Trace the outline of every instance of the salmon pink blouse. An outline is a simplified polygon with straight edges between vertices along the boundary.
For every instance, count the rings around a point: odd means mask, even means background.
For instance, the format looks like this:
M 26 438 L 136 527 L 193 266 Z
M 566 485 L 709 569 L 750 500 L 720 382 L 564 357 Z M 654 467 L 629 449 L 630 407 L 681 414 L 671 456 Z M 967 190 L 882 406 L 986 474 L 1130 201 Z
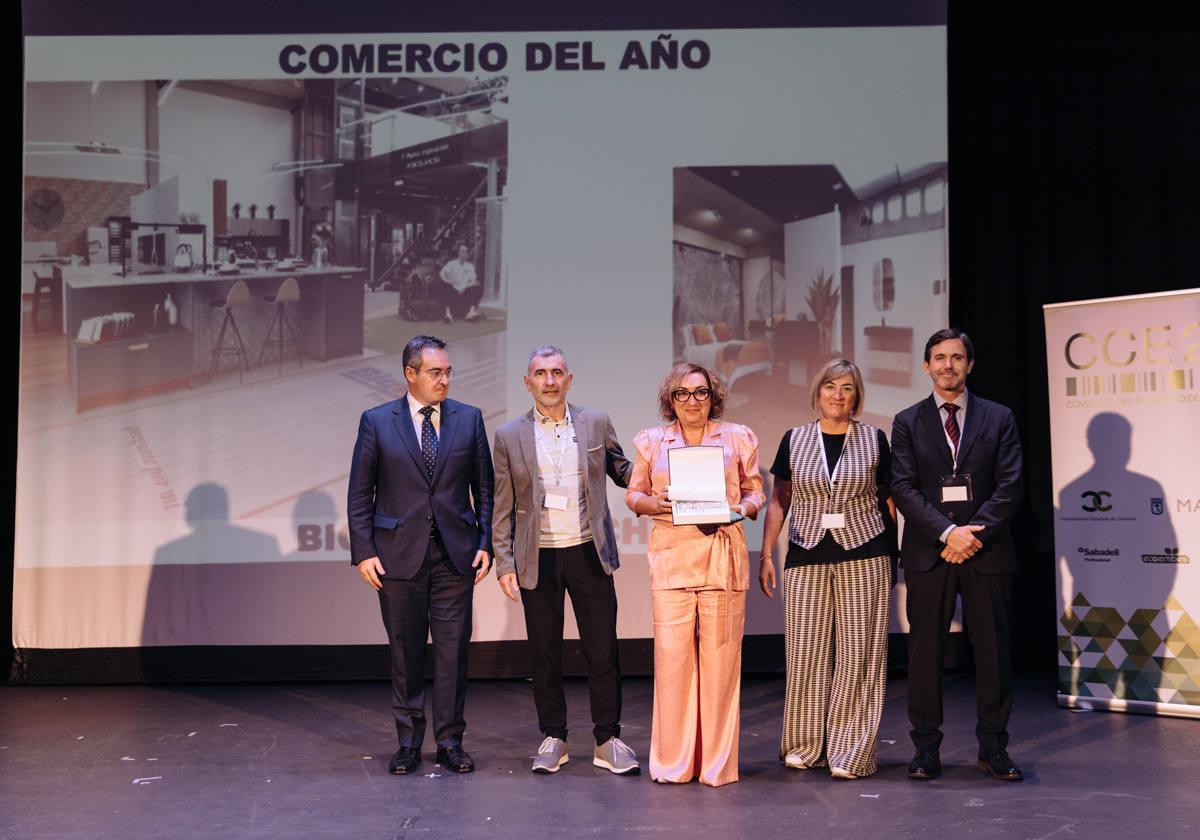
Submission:
M 743 591 L 749 589 L 749 558 L 742 522 L 719 526 L 712 534 L 712 526 L 674 525 L 670 513 L 652 515 L 654 526 L 649 538 L 648 557 L 651 589 L 713 589 Z M 765 499 L 759 466 L 757 437 L 748 426 L 710 420 L 705 429 L 701 445 L 720 446 L 724 449 L 725 476 L 728 505 L 740 504 L 757 512 L 763 507 Z M 636 460 L 626 496 L 626 504 L 632 511 L 641 497 L 664 492 L 669 485 L 668 450 L 687 445 L 677 423 L 643 430 L 635 436 Z

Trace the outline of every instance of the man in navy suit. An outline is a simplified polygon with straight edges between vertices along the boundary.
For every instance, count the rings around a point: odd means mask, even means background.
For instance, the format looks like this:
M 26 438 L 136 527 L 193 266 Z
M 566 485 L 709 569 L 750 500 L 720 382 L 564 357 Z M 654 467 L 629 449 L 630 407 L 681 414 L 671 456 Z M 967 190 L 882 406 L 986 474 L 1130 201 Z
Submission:
M 363 412 L 350 471 L 348 502 L 351 559 L 363 580 L 377 590 L 391 650 L 393 708 L 399 746 L 388 767 L 399 776 L 416 770 L 425 729 L 425 661 L 427 636 L 431 636 L 434 664 L 432 713 L 438 763 L 454 772 L 473 772 L 474 762 L 462 746 L 468 644 L 471 635 L 473 586 L 485 577 L 489 568 L 494 471 L 480 409 L 446 398 L 453 373 L 444 341 L 430 336 L 416 336 L 405 346 L 403 361 L 409 391 L 403 398 Z
M 926 343 L 923 367 L 933 381 L 933 394 L 895 416 L 892 435 L 892 490 L 896 505 L 905 518 L 900 562 L 905 572 L 909 631 L 908 707 L 916 753 L 907 771 L 910 778 L 927 781 L 941 773 L 939 749 L 942 738 L 942 662 L 957 595 L 961 595 L 964 620 L 976 661 L 978 766 L 999 780 L 1020 781 L 1023 774 L 1007 754 L 1007 726 L 1013 702 L 1009 634 L 1013 579 L 1018 567 L 1008 527 L 1021 497 L 1022 455 L 1012 410 L 967 392 L 966 381 L 975 360 L 970 336 L 953 327 L 936 332 Z

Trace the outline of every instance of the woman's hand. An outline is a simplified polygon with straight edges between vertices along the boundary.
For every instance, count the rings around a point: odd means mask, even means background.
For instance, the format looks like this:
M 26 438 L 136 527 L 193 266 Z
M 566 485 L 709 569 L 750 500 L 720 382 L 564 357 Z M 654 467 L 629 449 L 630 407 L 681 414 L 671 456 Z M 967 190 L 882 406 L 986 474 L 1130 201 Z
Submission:
M 645 515 L 657 515 L 672 512 L 672 507 L 669 498 L 668 491 L 664 489 L 662 492 L 656 495 L 652 494 L 645 496 L 640 506 L 645 509 L 641 512 Z
M 764 594 L 770 599 L 774 598 L 774 590 L 776 587 L 776 574 L 775 565 L 772 558 L 764 555 L 761 559 L 759 576 L 760 586 Z
M 730 506 L 731 511 L 734 511 L 741 515 L 744 519 L 753 520 L 757 518 L 760 508 L 752 503 L 744 502 Z

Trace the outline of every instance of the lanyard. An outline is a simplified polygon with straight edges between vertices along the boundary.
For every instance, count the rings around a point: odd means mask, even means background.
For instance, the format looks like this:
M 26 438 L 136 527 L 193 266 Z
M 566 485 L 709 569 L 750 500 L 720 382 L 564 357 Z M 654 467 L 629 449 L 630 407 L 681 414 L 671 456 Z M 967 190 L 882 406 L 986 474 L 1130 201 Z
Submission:
M 946 429 L 946 418 L 952 415 L 948 412 L 944 415 L 942 414 L 943 408 L 948 403 L 944 403 L 938 409 L 939 418 L 943 418 L 942 428 L 952 455 L 952 475 L 956 476 L 957 472 L 957 458 L 961 441 L 963 428 L 965 424 L 958 418 L 960 414 L 965 416 L 965 408 L 959 407 L 957 412 L 953 415 L 956 423 L 959 427 L 959 444 L 952 441 Z
M 818 434 L 818 438 L 817 442 L 821 457 L 823 468 L 823 473 L 827 479 L 831 493 L 835 482 L 837 474 L 845 455 L 845 450 L 848 444 L 849 434 L 849 426 L 844 440 L 842 453 L 832 471 L 832 473 L 829 468 L 823 434 L 818 423 L 817 430 Z
M 566 450 L 575 443 L 572 441 L 573 435 L 564 435 L 560 437 L 557 430 L 557 423 L 554 422 L 556 439 L 560 441 L 556 458 L 542 441 L 542 435 L 535 433 L 535 443 L 537 447 L 546 457 L 550 461 L 554 476 L 554 486 L 562 487 L 562 465 Z M 566 423 L 563 429 L 570 431 L 573 425 L 569 414 L 565 417 Z

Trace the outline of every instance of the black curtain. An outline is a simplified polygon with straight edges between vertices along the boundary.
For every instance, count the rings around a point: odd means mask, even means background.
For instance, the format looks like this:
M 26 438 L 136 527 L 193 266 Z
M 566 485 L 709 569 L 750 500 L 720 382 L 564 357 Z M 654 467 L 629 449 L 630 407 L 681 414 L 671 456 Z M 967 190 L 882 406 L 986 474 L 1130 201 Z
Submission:
M 1014 661 L 1023 670 L 1055 669 L 1057 632 L 1046 362 L 1042 304 L 1200 286 L 1195 264 L 1200 231 L 1196 186 L 1200 155 L 1200 30 L 1164 15 L 1157 23 L 1099 23 L 1082 18 L 1047 25 L 1042 12 L 1008 26 L 993 26 L 965 2 L 951 5 L 949 37 L 951 320 L 973 336 L 977 360 L 969 387 L 1011 407 L 1018 418 L 1025 455 L 1026 495 L 1014 528 L 1023 555 L 1014 598 Z

